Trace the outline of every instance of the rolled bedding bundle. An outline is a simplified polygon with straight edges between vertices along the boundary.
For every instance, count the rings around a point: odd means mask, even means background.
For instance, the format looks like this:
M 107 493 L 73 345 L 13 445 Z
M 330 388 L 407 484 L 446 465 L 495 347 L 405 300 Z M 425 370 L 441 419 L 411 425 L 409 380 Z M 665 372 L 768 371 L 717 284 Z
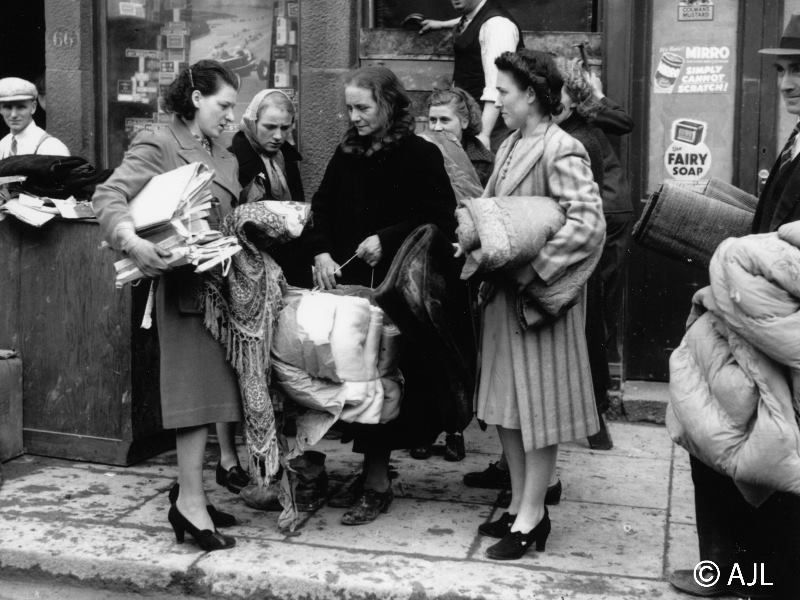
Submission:
M 467 279 L 476 274 L 517 266 L 533 260 L 542 248 L 564 224 L 566 220 L 565 212 L 556 201 L 549 197 L 537 196 L 524 197 L 518 196 L 503 197 L 482 197 L 461 200 L 456 211 L 458 226 L 456 232 L 461 247 L 467 256 L 460 279 Z
M 723 241 L 712 258 L 710 268 L 710 285 L 696 293 L 686 336 L 670 358 L 670 403 L 667 414 L 667 426 L 672 438 L 708 465 L 733 478 L 748 501 L 757 506 L 774 490 L 800 494 L 800 429 L 797 418 L 800 392 L 800 288 L 800 223 L 789 223 L 775 233 L 753 235 Z
M 709 265 L 712 255 L 720 243 L 726 238 L 743 236 L 749 234 L 753 218 L 753 212 L 721 200 L 695 192 L 676 184 L 665 183 L 651 195 L 639 220 L 633 227 L 633 238 L 642 245 L 667 256 L 705 268 Z
M 272 347 L 272 381 L 286 396 L 305 408 L 328 414 L 323 419 L 318 416 L 298 420 L 298 429 L 310 444 L 316 443 L 336 420 L 372 424 L 387 422 L 398 415 L 404 379 L 397 367 L 399 330 L 385 319 L 383 311 L 365 298 L 325 292 L 317 292 L 292 288 L 279 315 Z M 305 426 L 314 422 L 313 432 Z

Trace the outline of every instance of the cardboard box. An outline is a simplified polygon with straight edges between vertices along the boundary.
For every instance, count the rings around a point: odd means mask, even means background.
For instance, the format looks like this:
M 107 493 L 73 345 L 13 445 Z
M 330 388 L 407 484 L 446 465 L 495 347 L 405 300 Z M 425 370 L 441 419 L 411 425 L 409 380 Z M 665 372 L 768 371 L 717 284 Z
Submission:
M 0 462 L 13 458 L 23 453 L 22 430 L 23 426 L 22 379 L 22 361 L 14 353 L 0 349 Z

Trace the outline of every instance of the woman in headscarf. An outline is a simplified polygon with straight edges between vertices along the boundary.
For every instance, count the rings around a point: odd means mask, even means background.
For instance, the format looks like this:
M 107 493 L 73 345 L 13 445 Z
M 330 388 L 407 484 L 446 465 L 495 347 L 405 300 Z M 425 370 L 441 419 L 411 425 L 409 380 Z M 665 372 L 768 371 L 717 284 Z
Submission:
M 291 99 L 285 92 L 275 89 L 265 89 L 256 94 L 247 107 L 240 124 L 240 131 L 235 134 L 230 149 L 239 161 L 239 181 L 243 188 L 240 203 L 264 200 L 293 201 L 305 202 L 298 164 L 302 159 L 291 138 L 295 122 L 295 108 Z M 294 240 L 283 244 L 270 246 L 268 251 L 270 255 L 282 269 L 289 284 L 301 287 L 309 287 L 313 285 L 308 263 L 310 259 L 304 254 L 301 240 Z

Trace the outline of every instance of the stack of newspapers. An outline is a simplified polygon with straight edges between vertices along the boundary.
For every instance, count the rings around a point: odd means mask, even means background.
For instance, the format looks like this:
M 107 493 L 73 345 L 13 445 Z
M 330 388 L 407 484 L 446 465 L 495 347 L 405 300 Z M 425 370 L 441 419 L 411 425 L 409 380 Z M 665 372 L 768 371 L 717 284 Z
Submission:
M 215 202 L 210 189 L 214 173 L 202 163 L 191 163 L 152 178 L 135 198 L 130 202 L 129 209 L 138 235 L 172 253 L 165 261 L 172 267 L 195 265 L 195 272 L 201 273 L 226 262 L 232 256 L 241 250 L 236 238 L 211 229 L 206 219 Z M 129 257 L 115 262 L 116 277 L 115 282 L 118 288 L 146 277 Z

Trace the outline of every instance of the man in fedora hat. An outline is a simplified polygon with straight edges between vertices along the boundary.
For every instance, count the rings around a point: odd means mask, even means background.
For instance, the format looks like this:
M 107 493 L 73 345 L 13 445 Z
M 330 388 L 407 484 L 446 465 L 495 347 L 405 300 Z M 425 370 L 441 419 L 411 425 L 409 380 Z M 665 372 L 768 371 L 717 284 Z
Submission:
M 37 107 L 37 90 L 34 84 L 26 80 L 15 77 L 0 78 L 0 114 L 11 131 L 0 142 L 0 159 L 4 159 L 10 156 L 29 154 L 51 155 L 58 156 L 69 156 L 70 152 L 62 142 L 47 133 L 33 122 L 33 116 Z
M 698 564 L 694 570 L 676 570 L 669 576 L 670 583 L 678 589 L 692 595 L 705 597 L 728 595 L 739 597 L 787 599 L 800 598 L 800 498 L 789 493 L 775 492 L 759 507 L 752 506 L 743 498 L 732 478 L 716 472 L 692 455 L 690 461 L 695 497 L 696 523 L 701 561 L 712 561 L 715 566 Z M 797 124 L 778 157 L 761 194 L 752 227 L 753 233 L 774 232 L 784 223 L 800 220 L 800 123 Z M 778 47 L 759 50 L 760 54 L 771 57 L 776 70 L 779 90 L 788 113 L 800 118 L 800 14 L 793 14 L 785 29 Z

